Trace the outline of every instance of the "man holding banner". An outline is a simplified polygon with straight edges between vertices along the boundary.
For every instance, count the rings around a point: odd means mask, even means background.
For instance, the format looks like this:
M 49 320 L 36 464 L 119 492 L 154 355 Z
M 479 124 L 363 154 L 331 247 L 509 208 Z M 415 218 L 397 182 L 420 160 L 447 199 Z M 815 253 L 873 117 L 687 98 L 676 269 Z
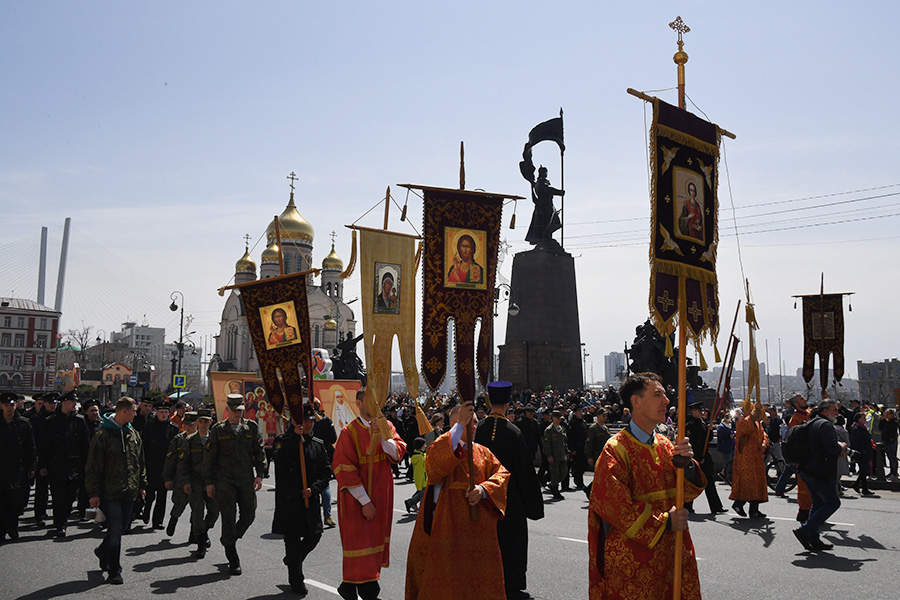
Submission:
M 691 459 L 685 471 L 684 500 L 691 501 L 703 492 L 707 481 L 695 460 L 688 437 L 673 445 L 664 435 L 654 433 L 656 426 L 665 420 L 668 400 L 660 377 L 653 373 L 639 373 L 628 377 L 619 390 L 623 403 L 631 408 L 632 420 L 627 427 L 608 440 L 596 463 L 589 509 L 589 599 L 594 600 L 648 600 L 672 597 L 675 568 L 682 569 L 681 597 L 686 600 L 701 598 L 696 557 L 688 529 L 687 509 L 674 507 L 676 473 L 673 458 L 677 456 Z M 676 534 L 683 531 L 682 561 L 680 567 L 674 564 Z
M 389 422 L 385 423 L 392 434 L 391 439 L 379 439 L 379 419 L 384 419 L 383 415 L 372 415 L 366 405 L 364 388 L 357 392 L 356 401 L 360 416 L 344 427 L 337 441 L 332 465 L 338 486 L 338 515 L 343 553 L 343 581 L 338 588 L 339 595 L 346 600 L 376 600 L 380 591 L 379 579 L 381 568 L 389 566 L 391 525 L 393 520 L 393 480 L 391 466 L 399 463 L 406 451 L 406 445 Z

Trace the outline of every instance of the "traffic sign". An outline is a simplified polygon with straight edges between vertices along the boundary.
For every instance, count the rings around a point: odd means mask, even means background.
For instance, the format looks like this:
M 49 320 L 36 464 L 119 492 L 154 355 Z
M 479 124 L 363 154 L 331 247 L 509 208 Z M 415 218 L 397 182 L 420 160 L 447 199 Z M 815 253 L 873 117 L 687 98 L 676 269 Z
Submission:
M 136 374 L 133 374 L 129 376 L 129 385 L 132 386 L 136 386 L 138 382 L 138 378 Z
M 178 389 L 182 389 L 186 387 L 186 377 L 183 375 L 173 375 L 173 387 Z

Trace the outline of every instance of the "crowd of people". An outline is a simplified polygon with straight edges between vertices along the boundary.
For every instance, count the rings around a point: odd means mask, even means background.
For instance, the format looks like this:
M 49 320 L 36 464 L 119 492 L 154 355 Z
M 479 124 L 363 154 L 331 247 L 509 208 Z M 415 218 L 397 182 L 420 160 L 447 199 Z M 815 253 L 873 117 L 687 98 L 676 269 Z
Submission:
M 6 458 L 0 472 L 0 542 L 19 539 L 19 520 L 30 503 L 36 525 L 55 537 L 65 537 L 71 521 L 94 518 L 106 532 L 94 555 L 111 584 L 122 584 L 122 538 L 138 520 L 173 537 L 178 520 L 189 509 L 193 558 L 202 560 L 211 546 L 210 533 L 218 521 L 231 576 L 242 574 L 237 545 L 256 517 L 256 495 L 274 463 L 275 505 L 272 532 L 284 536 L 284 561 L 292 590 L 306 596 L 303 562 L 319 543 L 326 527 L 336 527 L 331 505 L 337 504 L 343 558 L 342 599 L 378 598 L 380 571 L 390 563 L 394 478 L 414 481 L 415 493 L 405 500 L 406 511 L 417 515 L 408 555 L 405 596 L 410 599 L 446 598 L 446 591 L 423 583 L 448 577 L 461 559 L 473 569 L 496 568 L 497 588 L 455 589 L 456 597 L 511 599 L 532 597 L 527 593 L 528 521 L 543 518 L 545 503 L 567 499 L 562 493 L 582 490 L 589 500 L 590 598 L 634 598 L 634 586 L 652 579 L 662 595 L 672 586 L 673 548 L 682 543 L 683 598 L 699 597 L 699 580 L 687 523 L 697 497 L 704 494 L 711 514 L 726 512 L 715 484 L 731 461 L 731 508 L 742 517 L 762 520 L 761 504 L 768 501 L 766 457 L 779 458 L 802 426 L 807 453 L 801 461 L 787 462 L 774 494 L 784 498 L 787 479 L 797 473 L 798 527 L 793 532 L 806 551 L 820 552 L 832 547 L 818 535 L 820 526 L 840 507 L 841 477 L 856 473 L 855 492 L 871 496 L 870 479 L 897 479 L 898 420 L 894 408 L 822 400 L 812 410 L 802 394 L 787 401 L 783 412 L 750 401 L 711 420 L 703 401 L 689 402 L 685 438 L 675 439 L 675 390 L 664 387 L 657 375 L 632 374 L 617 390 L 517 391 L 507 382 L 493 382 L 475 401 L 463 402 L 455 395 L 434 395 L 422 406 L 412 396 L 393 393 L 373 415 L 362 389 L 355 400 L 359 416 L 338 432 L 317 405 L 304 407 L 303 416 L 266 450 L 256 421 L 244 418 L 243 396 L 230 394 L 218 421 L 215 408 L 120 398 L 112 407 L 78 399 L 76 393 L 35 395 L 30 403 L 15 393 L 3 393 L 0 448 Z M 684 509 L 674 507 L 675 468 L 684 468 Z M 455 541 L 479 538 L 478 552 L 459 552 Z M 337 479 L 338 498 L 332 503 L 330 481 Z

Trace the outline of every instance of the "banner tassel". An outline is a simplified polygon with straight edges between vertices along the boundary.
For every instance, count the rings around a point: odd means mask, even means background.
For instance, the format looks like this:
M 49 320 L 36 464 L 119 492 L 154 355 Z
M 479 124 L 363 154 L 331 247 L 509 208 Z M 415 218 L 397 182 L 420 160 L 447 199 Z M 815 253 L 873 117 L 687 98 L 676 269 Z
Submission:
M 514 211 L 510 221 L 509 229 L 513 230 L 515 229 L 516 221 L 516 215 L 517 201 L 513 201 L 514 203 Z
M 420 264 L 424 245 L 422 241 L 419 241 L 417 252 L 415 258 L 415 266 L 413 275 L 417 274 L 418 270 Z
M 666 343 L 665 356 L 669 358 L 674 357 L 674 351 L 671 339 L 667 334 L 666 339 Z
M 703 354 L 702 350 L 699 348 L 697 348 L 699 356 L 699 366 L 701 371 L 705 371 L 708 369 L 708 365 Z
M 422 409 L 418 402 L 415 402 L 416 408 L 416 417 L 418 428 L 419 436 L 423 436 L 428 433 L 433 431 L 433 428 L 430 423 L 425 413 Z
M 352 236 L 351 255 L 346 268 L 340 275 L 340 279 L 346 279 L 354 272 L 357 260 L 357 229 L 352 229 Z
M 718 349 L 716 344 L 714 344 L 714 354 L 715 362 L 718 363 L 722 362 L 722 360 Z

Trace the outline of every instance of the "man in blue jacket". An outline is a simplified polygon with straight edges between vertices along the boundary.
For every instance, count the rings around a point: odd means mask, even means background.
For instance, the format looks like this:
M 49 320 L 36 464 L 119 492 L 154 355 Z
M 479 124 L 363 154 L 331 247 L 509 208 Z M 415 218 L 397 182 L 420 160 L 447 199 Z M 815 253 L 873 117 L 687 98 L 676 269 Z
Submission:
M 799 473 L 809 490 L 812 500 L 812 504 L 808 519 L 793 532 L 806 550 L 819 551 L 831 549 L 834 545 L 822 541 L 819 536 L 819 528 L 840 506 L 837 484 L 837 458 L 847 453 L 847 444 L 838 441 L 833 423 L 838 414 L 838 409 L 834 400 L 826 399 L 819 404 L 816 416 L 808 424 L 808 438 L 810 453 L 810 459 L 799 466 Z

